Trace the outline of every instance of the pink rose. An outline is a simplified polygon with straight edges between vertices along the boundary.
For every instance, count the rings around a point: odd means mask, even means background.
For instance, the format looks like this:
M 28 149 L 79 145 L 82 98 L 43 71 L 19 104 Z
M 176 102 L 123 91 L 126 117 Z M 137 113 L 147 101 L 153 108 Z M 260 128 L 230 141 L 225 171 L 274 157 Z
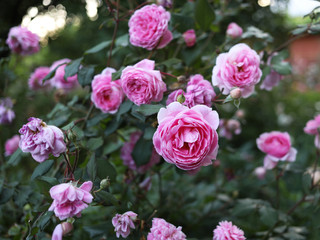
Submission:
M 140 173 L 144 173 L 154 165 L 158 163 L 160 161 L 160 157 L 157 153 L 153 147 L 152 152 L 149 162 L 147 164 L 137 167 L 131 155 L 136 144 L 142 135 L 142 132 L 137 131 L 137 132 L 132 133 L 130 136 L 130 141 L 125 143 L 121 149 L 121 153 L 120 156 L 123 161 L 123 164 L 127 166 L 132 170 L 134 170 Z
M 168 108 L 161 108 L 158 114 L 158 121 L 159 125 L 153 137 L 153 143 L 156 150 L 168 163 L 175 164 L 178 168 L 189 171 L 191 170 L 196 171 L 202 166 L 206 166 L 212 164 L 212 159 L 215 159 L 218 151 L 218 136 L 216 130 L 219 124 L 219 117 L 217 112 L 204 105 L 197 105 L 191 108 L 189 108 L 177 102 L 173 102 L 166 107 Z
M 137 218 L 137 214 L 131 211 L 129 211 L 122 214 L 116 214 L 114 218 L 113 216 L 112 223 L 115 228 L 115 230 L 117 238 L 121 237 L 120 236 L 124 238 L 127 238 L 130 233 L 130 229 L 135 229 L 134 220 L 135 222 Z
M 179 95 L 184 95 L 185 97 L 185 92 L 181 89 L 177 89 L 179 90 L 176 90 L 169 94 L 166 102 L 166 105 L 168 105 L 173 102 L 176 102 Z
M 57 68 L 54 76 L 50 81 L 51 81 L 52 86 L 58 89 L 62 89 L 66 91 L 69 91 L 79 86 L 77 75 L 77 74 L 74 75 L 69 77 L 65 80 L 64 76 L 65 74 L 65 68 L 67 65 L 71 60 L 67 58 L 66 58 L 54 62 L 50 68 L 50 71 L 52 71 L 56 68 Z M 58 68 L 56 67 L 59 66 Z
M 22 55 L 30 55 L 35 53 L 39 51 L 40 50 L 39 41 L 39 37 L 35 34 L 29 31 L 27 28 L 19 26 L 15 26 L 17 27 L 12 27 L 9 32 L 8 38 L 7 38 L 6 42 L 9 46 L 10 49 L 15 53 Z
M 67 234 L 73 230 L 73 225 L 71 223 L 67 222 L 63 222 L 63 223 L 57 225 L 54 230 L 52 236 L 52 240 L 62 240 L 62 237 Z
M 237 38 L 241 37 L 241 36 L 243 32 L 242 28 L 237 24 L 233 22 L 228 25 L 226 33 L 229 37 L 234 39 Z
M 187 46 L 187 47 L 191 47 L 195 45 L 196 41 L 196 36 L 195 31 L 194 29 L 191 29 L 187 30 L 187 31 L 182 34 L 184 35 L 182 35 Z
M 48 210 L 50 211 L 54 211 L 55 215 L 61 220 L 76 216 L 79 217 L 81 216 L 81 211 L 86 208 L 92 201 L 93 197 L 90 192 L 93 185 L 91 181 L 87 181 L 82 184 L 78 189 L 77 182 L 64 183 L 54 186 L 50 190 L 50 195 L 53 200 L 51 205 Z
M 5 156 L 8 156 L 13 154 L 19 147 L 19 143 L 20 139 L 19 135 L 14 135 L 12 138 L 8 139 L 5 143 Z
M 50 153 L 51 154 L 56 157 L 57 157 L 62 153 L 66 151 L 66 145 L 64 141 L 64 136 L 62 131 L 57 127 L 52 125 L 48 125 L 40 119 L 32 117 L 28 119 L 29 122 L 22 127 L 19 131 L 21 138 L 19 144 L 20 149 L 24 152 L 30 152 L 33 158 L 38 162 L 42 162 L 48 159 Z
M 243 43 L 239 43 L 241 44 L 237 44 L 230 49 L 228 53 L 223 53 L 218 56 L 216 60 L 216 65 L 213 69 L 212 78 L 212 84 L 219 87 L 223 94 L 228 94 L 233 88 L 237 87 L 241 89 L 242 95 L 245 98 L 249 96 L 253 93 L 255 85 L 259 82 L 261 77 L 262 73 L 261 69 L 259 68 L 260 62 L 260 58 L 258 54 L 247 45 Z
M 239 135 L 241 132 L 241 125 L 239 121 L 234 119 L 230 119 L 228 120 L 224 119 L 220 119 L 219 128 L 219 134 L 221 137 L 225 137 L 227 139 L 231 140 L 233 135 L 234 134 Z
M 264 167 L 267 169 L 271 169 L 275 167 L 279 161 L 286 161 L 291 162 L 295 161 L 296 157 L 297 151 L 295 148 L 291 147 L 291 142 L 289 134 L 285 132 L 271 131 L 273 132 L 268 133 L 264 133 L 260 135 L 258 139 L 256 140 L 258 148 L 263 152 L 267 154 L 264 160 Z
M 304 127 L 304 132 L 310 135 L 315 135 L 315 139 L 314 143 L 316 147 L 316 148 L 320 149 L 320 114 L 313 119 L 308 121 L 305 128 Z
M 213 240 L 245 240 L 244 232 L 236 226 L 231 223 L 233 222 L 223 221 L 221 222 L 219 222 L 219 224 L 213 232 L 214 236 L 213 235 Z
M 50 88 L 51 86 L 50 81 L 48 80 L 43 83 L 43 79 L 47 76 L 46 75 L 50 73 L 50 68 L 48 67 L 39 67 L 35 69 L 35 70 L 31 75 L 28 81 L 29 88 L 36 91 L 39 90 L 46 90 Z
M 121 85 L 123 90 L 126 95 L 131 101 L 137 105 L 145 104 L 149 104 L 153 101 L 158 102 L 162 100 L 163 94 L 166 90 L 166 85 L 163 81 L 161 76 L 160 71 L 154 70 L 155 62 L 151 60 L 145 59 L 132 66 L 128 66 L 122 71 L 121 78 Z
M 149 234 L 148 232 L 147 240 L 162 240 L 166 239 L 175 240 L 186 240 L 186 235 L 182 232 L 182 228 L 181 226 L 177 227 L 170 223 L 165 221 L 164 219 L 158 218 L 153 218 L 152 223 L 152 229 L 151 227 Z
M 124 98 L 124 94 L 122 90 L 120 80 L 112 81 L 112 74 L 116 70 L 112 68 L 106 68 L 102 73 L 95 76 L 91 84 L 92 88 L 91 100 L 95 105 L 98 108 L 103 112 L 113 114 L 117 112 Z
M 129 21 L 129 31 L 130 41 L 132 45 L 144 48 L 151 50 L 155 48 L 159 49 L 164 47 L 173 39 L 172 34 L 170 30 L 168 30 L 168 23 L 170 20 L 170 13 L 166 11 L 163 7 L 152 4 L 153 5 L 148 5 L 134 12 Z

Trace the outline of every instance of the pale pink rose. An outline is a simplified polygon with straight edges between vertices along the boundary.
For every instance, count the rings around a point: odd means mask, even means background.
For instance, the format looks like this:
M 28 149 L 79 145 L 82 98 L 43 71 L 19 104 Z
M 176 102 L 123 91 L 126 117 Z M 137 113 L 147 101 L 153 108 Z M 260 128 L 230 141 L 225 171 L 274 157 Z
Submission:
M 109 113 L 113 114 L 117 112 L 125 96 L 121 87 L 120 80 L 112 81 L 112 74 L 116 70 L 112 68 L 106 68 L 102 73 L 95 76 L 91 84 L 92 88 L 91 100 L 95 105 L 98 108 L 105 113 Z
M 67 58 L 66 58 L 54 62 L 50 68 L 50 71 L 52 71 L 56 68 L 57 68 L 54 76 L 52 79 L 50 79 L 52 86 L 58 89 L 62 89 L 66 91 L 69 91 L 79 86 L 77 75 L 77 74 L 74 75 L 69 77 L 66 79 L 64 78 L 65 72 L 65 68 L 67 65 L 71 60 Z
M 39 90 L 46 90 L 51 88 L 51 85 L 49 80 L 48 80 L 43 83 L 43 79 L 47 76 L 46 75 L 50 73 L 50 68 L 48 67 L 39 67 L 35 69 L 35 70 L 31 75 L 28 81 L 29 88 L 36 91 Z
M 173 39 L 171 31 L 168 28 L 168 24 L 170 20 L 170 13 L 166 11 L 163 7 L 152 4 L 153 5 L 148 5 L 134 12 L 129 21 L 129 29 L 130 43 L 135 46 L 146 48 L 147 50 L 151 50 L 155 48 L 159 49 L 164 47 Z
M 221 222 L 219 222 L 219 224 L 213 232 L 213 240 L 245 240 L 244 232 L 236 226 L 231 223 L 233 222 L 223 221 Z
M 197 105 L 191 108 L 184 106 L 178 102 L 173 102 L 165 108 L 161 108 L 158 114 L 158 121 L 159 125 L 153 137 L 153 143 L 156 150 L 168 163 L 175 164 L 178 168 L 189 171 L 193 170 L 197 170 L 202 166 L 206 166 L 212 164 L 212 160 L 216 158 L 218 147 L 218 136 L 216 130 L 219 124 L 219 117 L 217 112 L 204 105 Z
M 166 90 L 166 84 L 163 82 L 160 71 L 154 70 L 155 62 L 151 60 L 145 59 L 132 66 L 128 66 L 122 71 L 121 78 L 121 85 L 124 92 L 129 99 L 138 106 L 142 104 L 148 104 L 152 102 L 152 101 L 157 102 L 161 101 L 163 97 L 163 94 Z
M 5 156 L 8 156 L 13 154 L 19 147 L 19 143 L 20 139 L 19 135 L 14 135 L 12 138 L 8 139 L 5 143 Z
M 166 105 L 168 105 L 173 102 L 176 102 L 179 95 L 181 95 L 185 96 L 185 92 L 181 89 L 179 89 L 174 91 L 168 95 L 168 98 L 166 102 Z
M 304 131 L 306 134 L 313 135 L 318 135 L 320 130 L 320 114 L 318 115 L 313 119 L 308 121 L 304 129 Z
M 22 55 L 30 55 L 35 53 L 39 51 L 40 50 L 39 41 L 39 37 L 35 34 L 28 30 L 27 28 L 19 26 L 15 26 L 17 27 L 12 27 L 9 32 L 6 42 L 9 46 L 10 49 L 15 53 Z
M 258 54 L 247 45 L 243 43 L 239 43 L 241 44 L 237 44 L 230 49 L 228 53 L 223 53 L 218 56 L 216 60 L 216 65 L 213 69 L 212 78 L 212 84 L 219 87 L 223 94 L 228 94 L 233 88 L 237 87 L 241 89 L 242 97 L 246 98 L 252 94 L 254 90 L 255 85 L 259 82 L 262 74 L 260 67 L 260 58 Z
M 182 232 L 182 228 L 181 226 L 177 227 L 170 223 L 165 221 L 164 219 L 158 218 L 153 218 L 152 222 L 152 226 L 149 233 L 148 232 L 147 240 L 186 240 L 186 235 Z
M 81 216 L 81 211 L 86 208 L 92 201 L 93 197 L 90 192 L 93 185 L 91 181 L 87 181 L 82 184 L 78 189 L 76 182 L 63 183 L 52 187 L 49 192 L 51 197 L 54 200 L 48 210 L 50 211 L 54 211 L 56 217 L 57 217 L 61 220 L 76 216 L 79 217 Z
M 270 74 L 267 75 L 264 80 L 260 86 L 260 89 L 264 89 L 268 91 L 273 90 L 271 89 L 279 84 L 279 83 L 283 78 L 283 76 L 272 69 L 270 73 Z
M 188 30 L 182 34 L 182 35 L 187 46 L 187 47 L 191 47 L 195 45 L 196 41 L 196 36 L 195 31 L 194 29 L 190 29 Z
M 12 111 L 13 105 L 13 103 L 11 99 L 9 98 L 3 98 L 1 99 L 0 100 L 0 124 L 8 124 L 12 122 L 15 117 L 15 114 L 13 110 Z
M 283 161 L 294 162 L 296 158 L 297 151 L 295 148 L 291 147 L 291 142 L 289 134 L 285 132 L 271 131 L 273 132 L 268 133 L 264 133 L 260 135 L 258 139 L 256 140 L 258 148 L 263 152 L 267 154 L 264 160 L 264 167 L 267 169 L 271 169 L 275 167 L 279 161 Z
M 147 164 L 137 167 L 131 155 L 135 146 L 135 145 L 142 136 L 142 132 L 138 131 L 133 133 L 130 136 L 130 141 L 125 143 L 121 149 L 121 151 L 120 156 L 123 161 L 123 164 L 127 166 L 132 170 L 134 170 L 140 173 L 144 173 L 154 165 L 158 163 L 160 161 L 160 157 L 157 153 L 153 147 L 152 152 L 149 162 Z
M 233 134 L 238 135 L 241 133 L 241 125 L 239 121 L 234 119 L 230 119 L 228 120 L 224 119 L 220 119 L 219 128 L 219 134 L 221 137 L 225 137 L 227 139 L 231 140 L 233 135 Z
M 266 172 L 266 168 L 264 167 L 257 167 L 256 169 L 255 167 L 254 173 L 257 178 L 261 180 L 265 178 Z
M 129 211 L 122 214 L 116 214 L 114 218 L 113 216 L 112 223 L 115 228 L 115 230 L 117 238 L 121 237 L 120 236 L 124 238 L 127 238 L 130 233 L 131 228 L 132 229 L 135 229 L 134 220 L 135 222 L 137 218 L 137 214 L 131 211 Z
M 228 25 L 226 33 L 229 37 L 234 39 L 237 38 L 241 37 L 241 36 L 243 32 L 242 28 L 237 24 L 233 22 Z
M 67 234 L 73 230 L 73 225 L 71 223 L 67 222 L 63 222 L 63 223 L 57 225 L 54 230 L 52 236 L 52 240 L 62 240 L 62 237 Z
M 30 152 L 33 158 L 38 162 L 42 162 L 48 159 L 50 154 L 57 157 L 62 153 L 66 151 L 66 145 L 64 141 L 64 136 L 62 131 L 57 127 L 52 125 L 48 125 L 40 119 L 32 117 L 27 120 L 29 121 L 27 124 L 23 125 L 19 132 L 21 134 L 21 138 L 19 144 L 20 149 L 24 152 Z

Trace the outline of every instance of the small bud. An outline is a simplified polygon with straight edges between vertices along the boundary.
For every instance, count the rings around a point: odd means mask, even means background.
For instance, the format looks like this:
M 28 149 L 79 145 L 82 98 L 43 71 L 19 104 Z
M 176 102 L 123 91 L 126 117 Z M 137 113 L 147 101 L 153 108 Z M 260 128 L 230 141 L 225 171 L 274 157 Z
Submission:
M 234 88 L 236 89 L 231 90 L 230 95 L 233 99 L 239 99 L 241 96 L 241 90 L 238 88 Z
M 100 189 L 103 189 L 110 186 L 110 181 L 108 177 L 105 179 L 101 180 L 100 185 Z
M 76 140 L 76 136 L 70 128 L 67 132 L 67 136 L 70 141 L 72 141 Z
M 182 35 L 187 46 L 187 47 L 191 47 L 195 45 L 196 41 L 196 36 L 195 31 L 194 29 L 191 29 L 187 30 L 187 31 L 182 34 L 184 35 Z
M 265 178 L 266 173 L 266 169 L 263 167 L 258 167 L 254 170 L 254 174 L 255 174 L 257 178 L 261 180 Z
M 178 82 L 181 82 L 179 83 L 184 82 L 186 81 L 186 77 L 183 75 L 181 75 L 177 77 Z
M 179 94 L 181 95 L 178 95 L 177 100 L 177 102 L 181 103 L 181 104 L 185 102 L 185 96 L 183 94 Z
M 61 223 L 61 224 L 63 232 L 63 236 L 69 233 L 73 230 L 73 225 L 69 222 L 65 222 Z

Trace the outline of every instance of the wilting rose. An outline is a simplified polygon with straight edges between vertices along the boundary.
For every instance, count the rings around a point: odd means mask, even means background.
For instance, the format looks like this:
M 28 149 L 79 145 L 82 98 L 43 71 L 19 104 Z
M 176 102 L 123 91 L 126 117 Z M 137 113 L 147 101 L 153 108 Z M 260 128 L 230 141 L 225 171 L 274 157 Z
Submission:
M 195 31 L 194 29 L 191 29 L 187 30 L 187 31 L 182 34 L 184 35 L 182 35 L 187 46 L 187 47 L 191 47 L 195 45 L 196 41 L 196 36 Z
M 243 32 L 242 28 L 237 24 L 233 22 L 228 25 L 226 33 L 227 35 L 228 36 L 234 39 L 240 37 L 241 37 L 241 36 Z
M 50 88 L 51 88 L 51 84 L 49 80 L 48 80 L 43 83 L 43 79 L 47 76 L 46 75 L 50 73 L 50 68 L 48 67 L 39 67 L 35 69 L 35 70 L 31 75 L 28 81 L 29 88 L 36 91 L 39 90 L 46 90 Z
M 113 216 L 112 223 L 115 228 L 115 230 L 117 238 L 121 237 L 126 238 L 130 233 L 130 229 L 135 229 L 134 220 L 135 222 L 137 218 L 137 214 L 131 211 L 129 211 L 122 214 L 116 214 L 114 218 Z

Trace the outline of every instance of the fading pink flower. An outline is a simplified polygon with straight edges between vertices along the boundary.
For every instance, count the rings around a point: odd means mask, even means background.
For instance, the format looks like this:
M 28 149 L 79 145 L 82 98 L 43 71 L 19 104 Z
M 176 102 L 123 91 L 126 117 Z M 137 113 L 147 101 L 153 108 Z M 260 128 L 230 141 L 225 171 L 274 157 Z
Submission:
M 159 70 L 154 70 L 155 62 L 151 60 L 145 59 L 132 66 L 128 66 L 122 71 L 121 78 L 121 85 L 124 92 L 129 99 L 138 106 L 142 104 L 148 104 L 152 102 L 152 101 L 157 102 L 161 101 L 163 97 L 163 93 L 167 90 L 166 85 L 163 81 Z
M 138 131 L 136 131 L 130 135 L 130 141 L 125 143 L 121 149 L 121 151 L 120 156 L 123 161 L 123 164 L 127 166 L 132 170 L 136 171 L 140 173 L 144 173 L 154 165 L 158 163 L 160 161 L 160 157 L 157 153 L 153 147 L 150 159 L 148 163 L 144 165 L 137 167 L 132 156 L 133 148 L 134 150 L 135 145 L 142 136 L 142 132 Z
M 147 50 L 151 50 L 155 48 L 159 49 L 164 47 L 173 39 L 171 31 L 168 28 L 168 24 L 170 20 L 170 13 L 166 11 L 163 7 L 153 4 L 145 6 L 138 10 L 136 10 L 129 20 L 129 29 L 130 43 L 135 46 L 146 48 Z
M 13 154 L 19 147 L 19 143 L 20 139 L 19 135 L 14 135 L 12 138 L 8 139 L 5 143 L 5 156 L 9 156 Z
M 315 135 L 315 139 L 314 143 L 316 147 L 316 148 L 320 149 L 320 114 L 313 119 L 308 121 L 304 129 L 304 132 L 307 134 L 311 135 Z
M 52 86 L 58 89 L 62 89 L 66 91 L 68 91 L 72 90 L 78 86 L 79 86 L 77 74 L 74 75 L 69 77 L 66 79 L 64 78 L 65 72 L 65 68 L 67 65 L 71 60 L 67 58 L 59 60 L 58 60 L 54 62 L 50 68 L 50 71 L 54 71 L 52 70 L 56 69 L 55 75 L 50 79 Z
M 261 180 L 265 178 L 266 172 L 267 169 L 264 167 L 257 167 L 256 169 L 255 167 L 254 174 L 257 178 Z
M 243 32 L 242 28 L 237 24 L 233 22 L 228 25 L 226 33 L 229 37 L 234 39 L 237 38 L 241 37 L 241 36 Z
M 47 76 L 46 75 L 50 73 L 50 68 L 48 67 L 39 67 L 35 69 L 35 70 L 31 75 L 28 81 L 28 84 L 30 89 L 35 91 L 40 90 L 46 90 L 51 88 L 51 84 L 49 80 L 48 80 L 43 83 L 43 79 Z
M 186 240 L 186 235 L 182 232 L 182 228 L 181 226 L 177 227 L 170 223 L 165 221 L 164 219 L 158 218 L 153 218 L 152 222 L 152 226 L 149 233 L 148 232 L 147 240 Z
M 95 76 L 91 84 L 92 88 L 91 100 L 95 105 L 98 108 L 103 112 L 113 114 L 117 112 L 125 96 L 121 86 L 120 80 L 112 81 L 112 73 L 116 71 L 115 69 L 111 68 L 105 68 L 102 73 Z
M 112 223 L 115 228 L 115 230 L 117 238 L 121 237 L 120 236 L 120 234 L 123 238 L 127 238 L 130 233 L 130 229 L 135 229 L 134 221 L 136 221 L 138 215 L 135 213 L 131 211 L 129 211 L 122 214 L 116 214 L 114 218 L 113 216 Z
M 73 225 L 71 223 L 67 222 L 63 222 L 63 223 L 57 225 L 54 230 L 52 236 L 52 240 L 62 240 L 62 237 L 67 234 L 73 230 Z
M 156 3 L 157 1 L 157 5 L 161 5 L 163 7 L 168 8 L 172 8 L 173 4 L 173 0 L 157 0 Z
M 48 125 L 40 119 L 32 117 L 27 120 L 29 121 L 27 124 L 23 125 L 19 132 L 21 134 L 21 138 L 19 144 L 20 149 L 24 152 L 30 152 L 33 158 L 38 162 L 42 162 L 48 159 L 50 153 L 51 154 L 56 157 L 57 157 L 62 153 L 66 151 L 66 145 L 64 141 L 64 136 L 62 131 L 57 127 L 52 125 Z
M 195 45 L 196 41 L 196 36 L 195 31 L 194 29 L 190 29 L 188 30 L 182 34 L 182 35 L 187 46 L 187 47 L 191 47 Z
M 248 97 L 253 93 L 255 85 L 259 82 L 262 75 L 262 72 L 260 68 L 260 58 L 258 54 L 247 45 L 243 43 L 239 43 L 241 44 L 237 44 L 230 49 L 228 53 L 223 53 L 218 56 L 216 60 L 216 65 L 213 69 L 212 76 L 212 84 L 219 87 L 220 91 L 224 94 L 229 94 L 232 89 L 236 87 L 241 89 L 241 94 L 244 98 Z
M 15 117 L 15 114 L 13 110 L 12 111 L 13 105 L 13 103 L 11 99 L 9 98 L 3 98 L 1 99 L 0 100 L 0 124 L 8 124 L 12 122 Z
M 213 240 L 245 240 L 244 232 L 236 226 L 231 223 L 233 222 L 223 221 L 221 222 L 219 222 L 219 224 L 213 232 Z
M 54 186 L 50 190 L 50 195 L 53 200 L 51 205 L 48 210 L 50 211 L 54 211 L 55 215 L 61 220 L 76 216 L 79 217 L 81 216 L 81 211 L 88 207 L 88 206 L 92 201 L 93 197 L 90 192 L 93 185 L 91 181 L 87 181 L 82 184 L 78 189 L 77 182 L 64 183 Z
M 271 91 L 273 87 L 277 86 L 279 83 L 283 78 L 283 76 L 274 70 L 272 68 L 270 74 L 267 75 L 260 86 L 260 89 L 264 89 L 268 91 Z
M 161 108 L 157 115 L 159 125 L 153 137 L 153 143 L 156 150 L 168 163 L 175 164 L 178 168 L 189 171 L 198 169 L 202 166 L 206 166 L 212 164 L 212 160 L 216 158 L 218 147 L 218 136 L 216 130 L 219 124 L 219 117 L 217 112 L 204 105 L 197 105 L 191 108 L 189 108 L 177 102 L 173 102 L 165 108 Z
M 35 53 L 39 51 L 40 49 L 39 43 L 39 39 L 38 35 L 35 34 L 28 30 L 27 28 L 19 26 L 15 26 L 17 27 L 12 27 L 9 32 L 6 42 L 9 46 L 12 52 L 22 55 L 30 55 Z
M 241 125 L 239 121 L 234 119 L 230 119 L 228 120 L 224 119 L 220 119 L 219 128 L 219 134 L 221 137 L 225 137 L 227 139 L 231 140 L 233 135 L 233 134 L 238 135 L 241 133 Z

